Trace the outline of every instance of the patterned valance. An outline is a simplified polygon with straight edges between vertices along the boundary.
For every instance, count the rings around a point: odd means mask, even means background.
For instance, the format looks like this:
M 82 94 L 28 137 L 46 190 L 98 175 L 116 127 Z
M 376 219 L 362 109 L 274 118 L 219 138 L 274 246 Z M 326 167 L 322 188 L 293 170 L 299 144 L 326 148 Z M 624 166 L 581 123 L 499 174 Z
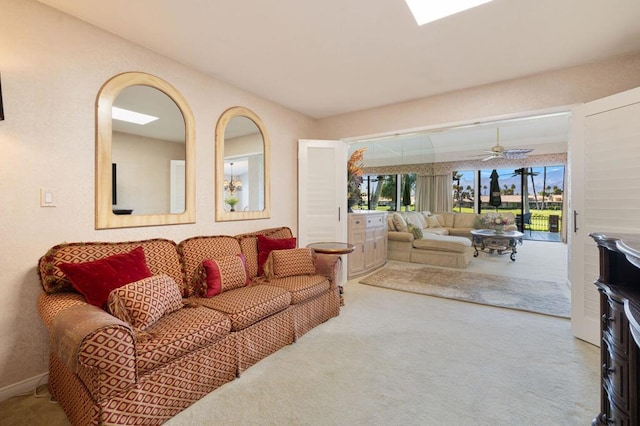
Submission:
M 413 173 L 423 176 L 433 176 L 449 174 L 454 171 L 492 169 L 497 169 L 531 167 L 566 165 L 567 161 L 567 153 L 554 153 L 556 154 L 533 155 L 523 159 L 511 159 L 501 158 L 488 161 L 475 160 L 471 160 L 437 163 L 407 164 L 388 166 L 368 167 L 364 167 L 364 174 L 369 175 L 382 175 L 405 174 Z

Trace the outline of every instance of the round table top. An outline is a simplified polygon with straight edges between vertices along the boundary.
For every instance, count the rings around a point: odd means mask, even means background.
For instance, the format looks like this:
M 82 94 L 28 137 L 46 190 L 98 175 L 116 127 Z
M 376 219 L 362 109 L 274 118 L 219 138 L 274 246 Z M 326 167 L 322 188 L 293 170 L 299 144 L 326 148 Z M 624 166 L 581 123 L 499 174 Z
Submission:
M 505 231 L 502 233 L 498 234 L 492 229 L 475 229 L 471 230 L 471 234 L 475 236 L 497 237 L 514 238 L 520 238 L 524 236 L 523 232 L 515 231 Z
M 334 254 L 339 255 L 344 254 L 348 254 L 354 251 L 355 247 L 354 245 L 348 243 L 338 242 L 317 242 L 306 245 L 307 247 L 312 249 L 319 253 L 326 254 Z

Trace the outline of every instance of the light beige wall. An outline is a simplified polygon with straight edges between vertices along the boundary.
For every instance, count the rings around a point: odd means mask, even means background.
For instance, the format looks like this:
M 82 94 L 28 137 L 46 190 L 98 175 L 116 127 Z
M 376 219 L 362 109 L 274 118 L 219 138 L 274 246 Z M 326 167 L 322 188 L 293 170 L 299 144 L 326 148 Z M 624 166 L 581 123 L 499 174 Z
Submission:
M 319 120 L 320 130 L 319 137 L 323 139 L 336 139 L 381 134 L 462 122 L 470 123 L 489 117 L 498 117 L 543 110 L 583 103 L 609 95 L 640 86 L 640 53 L 634 55 L 612 59 L 596 63 L 468 89 L 402 103 L 327 118 Z
M 117 165 L 116 177 L 117 181 L 117 204 L 114 208 L 123 209 L 132 209 L 134 214 L 164 214 L 170 212 L 170 160 L 185 160 L 185 143 L 149 138 L 131 134 L 117 132 L 113 132 L 112 143 L 112 162 Z
M 0 390 L 47 371 L 48 338 L 36 310 L 36 300 L 41 290 L 36 271 L 37 260 L 53 245 L 66 241 L 107 240 L 130 240 L 165 236 L 176 241 L 199 234 L 234 234 L 273 226 L 288 225 L 296 232 L 297 207 L 297 138 L 314 138 L 317 134 L 317 123 L 309 118 L 205 76 L 188 68 L 58 12 L 32 0 L 0 0 L 0 67 L 6 120 L 0 122 L 0 232 L 3 240 L 0 249 L 0 337 Z M 197 170 L 196 188 L 197 198 L 196 224 L 111 230 L 94 230 L 94 103 L 101 85 L 112 76 L 125 71 L 144 71 L 165 79 L 184 95 L 195 115 Z M 251 109 L 263 120 L 271 137 L 272 155 L 272 181 L 278 184 L 278 191 L 272 191 L 272 213 L 270 219 L 219 223 L 214 222 L 214 128 L 219 117 L 227 108 L 238 105 Z M 39 208 L 40 188 L 55 189 L 57 208 Z

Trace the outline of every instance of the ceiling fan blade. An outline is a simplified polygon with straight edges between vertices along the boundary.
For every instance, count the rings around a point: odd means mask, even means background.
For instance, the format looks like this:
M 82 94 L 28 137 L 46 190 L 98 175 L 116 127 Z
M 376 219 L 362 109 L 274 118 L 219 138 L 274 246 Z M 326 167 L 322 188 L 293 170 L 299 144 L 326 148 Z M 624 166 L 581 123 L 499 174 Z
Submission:
M 533 149 L 523 149 L 517 148 L 515 149 L 505 149 L 503 152 L 506 154 L 527 154 L 535 150 Z
M 491 155 L 483 159 L 481 160 L 483 161 L 487 161 L 498 158 L 502 158 L 504 156 L 502 155 Z

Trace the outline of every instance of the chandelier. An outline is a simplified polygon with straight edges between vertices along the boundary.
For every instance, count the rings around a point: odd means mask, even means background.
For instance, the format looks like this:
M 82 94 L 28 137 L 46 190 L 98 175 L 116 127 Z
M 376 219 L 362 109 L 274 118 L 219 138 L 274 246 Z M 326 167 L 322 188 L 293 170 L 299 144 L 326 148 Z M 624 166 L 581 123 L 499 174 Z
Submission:
M 237 190 L 241 190 L 242 184 L 243 183 L 239 180 L 234 180 L 233 171 L 233 162 L 231 162 L 230 164 L 229 162 L 230 168 L 230 178 L 229 180 L 225 179 L 224 182 L 224 189 L 225 191 L 229 191 L 230 195 L 233 195 Z

